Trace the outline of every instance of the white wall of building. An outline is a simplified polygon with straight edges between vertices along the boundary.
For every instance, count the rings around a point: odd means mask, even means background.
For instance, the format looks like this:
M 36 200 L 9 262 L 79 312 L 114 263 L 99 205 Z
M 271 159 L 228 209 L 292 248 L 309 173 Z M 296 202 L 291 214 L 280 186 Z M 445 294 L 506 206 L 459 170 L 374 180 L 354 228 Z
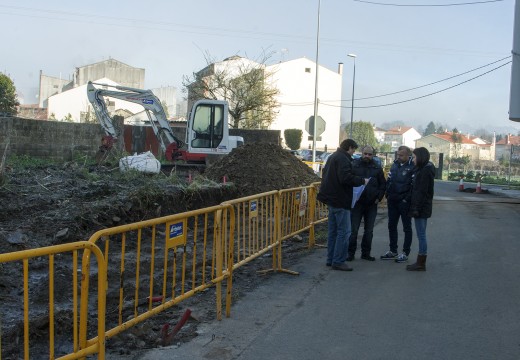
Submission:
M 61 120 L 71 113 L 74 122 L 80 122 L 80 112 L 87 112 L 92 108 L 87 96 L 87 85 L 83 85 L 52 96 L 48 100 L 48 112 L 49 118 L 53 113 L 56 120 Z M 114 101 L 114 109 L 125 109 L 132 113 L 136 113 L 142 111 L 143 107 L 137 104 L 117 99 L 110 98 L 110 101 Z M 93 82 L 111 85 L 119 85 L 111 80 L 106 78 L 102 78 Z
M 305 58 L 299 58 L 266 67 L 266 71 L 274 72 L 273 78 L 280 92 L 277 100 L 281 104 L 277 117 L 269 128 L 273 130 L 280 130 L 282 138 L 285 129 L 301 129 L 303 133 L 301 147 L 306 149 L 312 144 L 312 140 L 308 140 L 309 134 L 305 130 L 305 122 L 309 117 L 314 115 L 314 106 L 316 70 L 315 62 Z M 326 121 L 326 130 L 321 136 L 321 141 L 316 141 L 316 149 L 324 149 L 326 144 L 328 150 L 334 151 L 339 145 L 340 117 L 341 108 L 342 76 L 343 75 L 319 65 L 318 82 L 318 99 L 327 104 L 318 104 L 318 115 Z
M 420 133 L 416 130 L 413 128 L 411 128 L 403 134 L 403 145 L 407 146 L 410 148 L 414 148 L 416 141 L 422 137 Z

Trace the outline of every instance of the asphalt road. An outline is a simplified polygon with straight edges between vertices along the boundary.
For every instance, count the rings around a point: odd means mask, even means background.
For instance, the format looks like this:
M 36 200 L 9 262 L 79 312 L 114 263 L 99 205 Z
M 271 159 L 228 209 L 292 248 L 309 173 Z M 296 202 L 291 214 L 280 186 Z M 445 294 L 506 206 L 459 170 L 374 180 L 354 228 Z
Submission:
M 325 249 L 318 248 L 291 269 L 301 272 L 299 276 L 275 274 L 260 287 L 232 306 L 231 318 L 202 325 L 198 337 L 189 343 L 134 355 L 125 359 L 245 359 L 249 360 L 280 359 L 437 359 L 520 359 L 520 200 L 501 197 L 491 194 L 472 194 L 456 192 L 456 183 L 436 182 L 433 216 L 428 223 L 428 249 L 427 272 L 407 272 L 404 264 L 379 260 L 379 256 L 389 249 L 385 213 L 381 213 L 375 228 L 372 254 L 378 258 L 375 262 L 360 261 L 358 253 L 352 265 L 354 272 L 333 271 L 325 266 Z M 417 255 L 415 230 L 411 254 Z M 402 246 L 402 233 L 398 244 Z

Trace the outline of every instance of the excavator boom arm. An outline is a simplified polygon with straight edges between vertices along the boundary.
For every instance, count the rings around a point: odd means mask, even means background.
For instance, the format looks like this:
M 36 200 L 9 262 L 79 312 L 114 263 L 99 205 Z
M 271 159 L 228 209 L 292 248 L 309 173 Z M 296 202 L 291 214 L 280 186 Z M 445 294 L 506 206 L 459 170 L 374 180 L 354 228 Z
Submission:
M 121 86 L 118 86 L 88 82 L 87 89 L 88 98 L 103 128 L 107 134 L 115 138 L 119 137 L 111 119 L 104 99 L 105 96 L 139 104 L 143 107 L 146 113 L 155 134 L 163 151 L 165 151 L 170 144 L 175 143 L 177 148 L 180 148 L 185 144 L 174 135 L 167 119 L 163 108 L 159 99 L 154 95 L 152 91 Z M 103 86 L 97 89 L 94 85 Z M 116 90 L 108 90 L 112 88 Z

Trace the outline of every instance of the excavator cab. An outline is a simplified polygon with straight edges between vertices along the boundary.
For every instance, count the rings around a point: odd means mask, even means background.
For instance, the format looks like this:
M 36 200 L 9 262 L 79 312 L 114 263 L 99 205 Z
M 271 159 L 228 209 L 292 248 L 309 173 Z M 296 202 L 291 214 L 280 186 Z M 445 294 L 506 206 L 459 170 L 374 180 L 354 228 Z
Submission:
M 209 100 L 199 100 L 194 104 L 191 118 L 187 128 L 187 136 L 188 152 L 193 153 L 201 153 L 222 152 L 226 153 L 230 151 L 228 144 L 229 135 L 227 123 L 227 103 L 223 101 Z

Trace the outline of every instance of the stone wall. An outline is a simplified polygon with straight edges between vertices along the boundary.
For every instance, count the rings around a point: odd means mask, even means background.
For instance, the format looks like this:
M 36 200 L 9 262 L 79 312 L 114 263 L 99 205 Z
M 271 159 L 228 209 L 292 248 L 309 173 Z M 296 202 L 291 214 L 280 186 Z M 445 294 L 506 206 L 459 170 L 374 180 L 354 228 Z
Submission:
M 16 117 L 0 117 L 0 159 L 2 156 L 9 137 L 10 143 L 8 154 L 23 155 L 57 161 L 69 161 L 82 156 L 94 157 L 100 145 L 104 132 L 99 124 L 73 123 L 53 121 L 46 121 L 20 118 Z M 157 157 L 159 149 L 158 142 L 150 127 L 143 127 L 125 126 L 124 138 L 126 151 L 132 154 L 151 150 Z M 245 143 L 263 142 L 279 144 L 280 131 L 270 130 L 258 130 L 230 129 L 230 135 L 242 136 Z M 176 136 L 183 140 L 185 139 L 185 128 L 174 127 L 173 131 Z
M 104 133 L 101 127 L 97 124 L 84 124 L 26 119 L 14 117 L 9 117 L 5 118 L 0 118 L 0 156 L 2 156 L 9 137 L 9 144 L 8 154 L 21 155 L 58 161 L 68 161 L 73 159 L 78 156 L 94 156 L 99 148 L 100 140 Z

